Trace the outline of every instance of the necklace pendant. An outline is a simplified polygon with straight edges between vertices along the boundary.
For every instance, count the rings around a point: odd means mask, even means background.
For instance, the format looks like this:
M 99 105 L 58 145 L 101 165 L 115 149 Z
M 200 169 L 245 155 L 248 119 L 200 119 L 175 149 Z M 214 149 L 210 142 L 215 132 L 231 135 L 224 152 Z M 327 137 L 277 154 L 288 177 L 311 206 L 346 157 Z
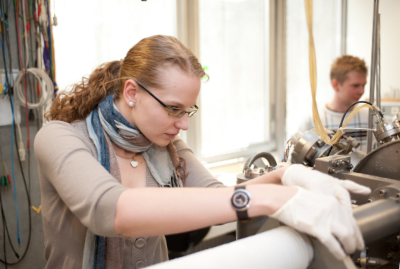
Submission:
M 133 160 L 130 162 L 130 163 L 133 168 L 136 168 L 137 167 L 139 163 L 137 161 Z

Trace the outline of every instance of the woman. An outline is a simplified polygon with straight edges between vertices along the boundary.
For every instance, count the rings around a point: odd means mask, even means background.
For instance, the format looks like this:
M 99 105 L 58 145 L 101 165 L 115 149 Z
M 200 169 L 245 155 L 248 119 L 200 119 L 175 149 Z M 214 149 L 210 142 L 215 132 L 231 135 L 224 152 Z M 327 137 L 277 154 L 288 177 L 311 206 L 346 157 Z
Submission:
M 362 237 L 351 213 L 350 201 L 347 189 L 362 193 L 368 193 L 368 189 L 351 182 L 342 182 L 317 172 L 310 171 L 300 166 L 291 166 L 288 170 L 280 169 L 246 183 L 246 190 L 241 198 L 251 196 L 251 206 L 245 205 L 248 211 L 236 211 L 230 200 L 233 193 L 241 194 L 232 187 L 223 188 L 199 162 L 178 135 L 181 130 L 188 130 L 188 118 L 197 112 L 196 100 L 200 90 L 200 80 L 206 75 L 195 56 L 175 38 L 167 36 L 153 36 L 142 40 L 131 49 L 123 60 L 111 62 L 98 67 L 89 77 L 73 87 L 71 92 L 58 95 L 47 114 L 48 124 L 41 129 L 35 140 L 35 147 L 40 173 L 47 268 L 137 268 L 168 260 L 164 235 L 182 232 L 236 220 L 236 213 L 240 218 L 270 215 L 302 231 L 320 238 L 339 259 L 345 257 L 340 242 L 348 254 L 363 247 Z M 281 186 L 281 179 L 287 185 L 297 185 L 301 187 Z

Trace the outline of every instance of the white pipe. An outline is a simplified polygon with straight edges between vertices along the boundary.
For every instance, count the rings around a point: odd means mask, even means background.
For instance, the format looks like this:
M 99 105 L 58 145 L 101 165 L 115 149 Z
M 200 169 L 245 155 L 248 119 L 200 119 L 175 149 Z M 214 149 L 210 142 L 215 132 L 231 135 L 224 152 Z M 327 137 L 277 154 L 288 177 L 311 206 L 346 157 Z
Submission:
M 157 269 L 205 269 L 225 269 L 260 268 L 289 269 L 304 269 L 308 267 L 314 255 L 312 246 L 307 236 L 299 233 L 289 227 L 281 227 L 233 242 L 192 254 L 187 256 L 151 266 L 146 268 Z

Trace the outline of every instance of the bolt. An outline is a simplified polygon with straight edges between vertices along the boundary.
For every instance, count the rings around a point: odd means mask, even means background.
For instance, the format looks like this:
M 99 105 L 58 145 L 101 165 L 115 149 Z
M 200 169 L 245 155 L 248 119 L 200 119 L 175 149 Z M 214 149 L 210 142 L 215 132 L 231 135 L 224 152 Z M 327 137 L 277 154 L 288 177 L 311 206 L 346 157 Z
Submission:
M 371 198 L 370 200 L 369 198 L 367 202 L 370 203 L 374 201 L 375 200 Z
M 351 164 L 349 164 L 346 166 L 350 169 L 352 169 L 354 166 Z
M 387 190 L 383 189 L 381 189 L 379 193 L 381 197 L 385 197 L 387 193 Z
M 341 166 L 345 165 L 345 161 L 343 160 L 341 160 L 340 163 Z
M 381 120 L 377 120 L 376 123 L 377 124 L 381 123 L 382 121 Z
M 329 174 L 332 174 L 336 172 L 336 170 L 332 168 L 329 168 L 328 171 Z
M 325 142 L 322 140 L 318 140 L 317 143 L 318 146 L 321 147 L 325 145 Z
M 260 174 L 264 174 L 264 169 L 261 168 L 259 171 Z
M 357 200 L 351 200 L 352 205 L 353 204 L 357 204 Z
M 272 166 L 271 165 L 268 169 L 268 173 L 269 172 L 276 170 L 276 168 Z

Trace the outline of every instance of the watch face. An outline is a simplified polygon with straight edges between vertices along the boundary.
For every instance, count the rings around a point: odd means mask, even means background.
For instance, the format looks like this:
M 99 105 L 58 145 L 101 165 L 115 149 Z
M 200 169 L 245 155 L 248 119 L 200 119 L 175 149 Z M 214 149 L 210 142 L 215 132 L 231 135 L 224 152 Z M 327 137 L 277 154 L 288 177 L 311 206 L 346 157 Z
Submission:
M 239 190 L 237 190 L 232 197 L 232 203 L 235 208 L 240 209 L 245 209 L 248 207 L 250 198 L 247 193 L 247 192 Z

